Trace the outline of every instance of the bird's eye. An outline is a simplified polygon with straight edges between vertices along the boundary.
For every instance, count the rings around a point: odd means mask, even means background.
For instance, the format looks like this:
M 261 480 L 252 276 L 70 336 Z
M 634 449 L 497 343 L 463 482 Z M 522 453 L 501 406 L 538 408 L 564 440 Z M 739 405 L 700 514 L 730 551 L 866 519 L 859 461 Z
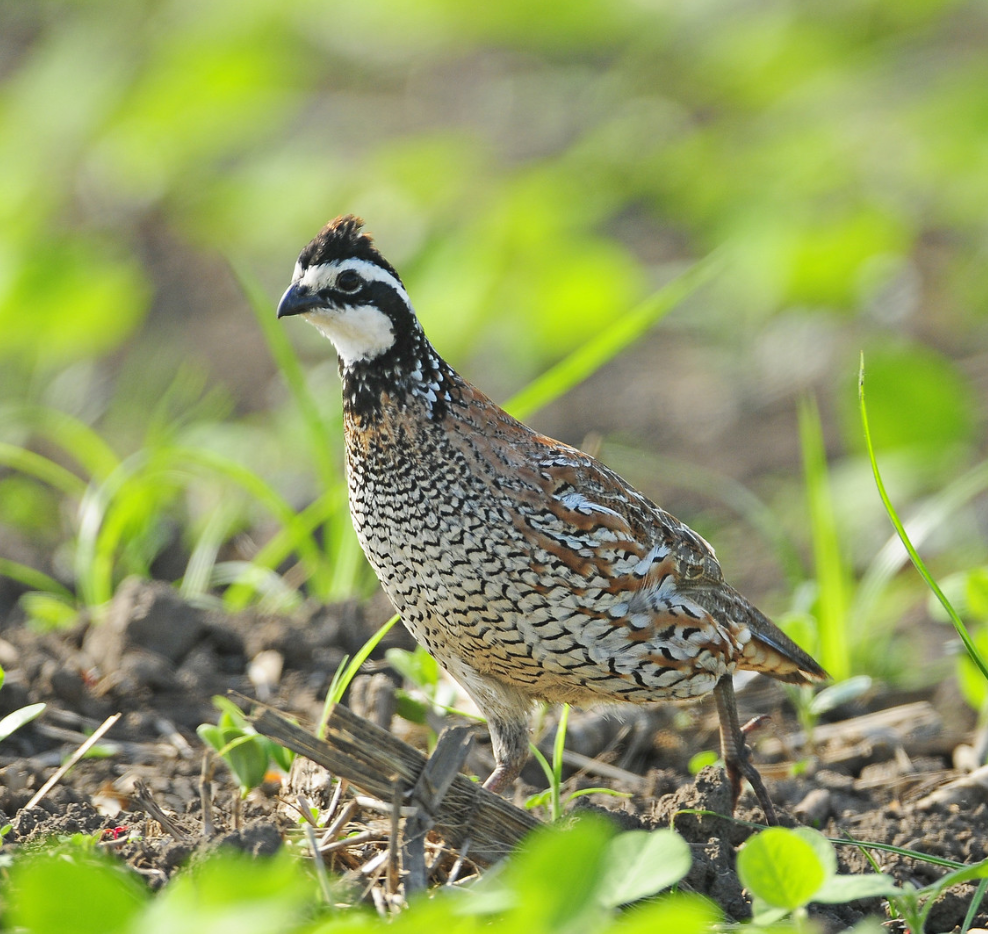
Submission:
M 336 287 L 341 290 L 347 292 L 353 292 L 360 288 L 364 281 L 359 274 L 352 270 L 344 270 L 338 277 L 336 281 Z

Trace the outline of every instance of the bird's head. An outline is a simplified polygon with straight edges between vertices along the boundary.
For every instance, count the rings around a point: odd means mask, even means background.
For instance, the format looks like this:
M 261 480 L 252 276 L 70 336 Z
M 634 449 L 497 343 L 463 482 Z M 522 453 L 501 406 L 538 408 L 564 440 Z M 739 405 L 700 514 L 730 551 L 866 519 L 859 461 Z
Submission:
M 363 221 L 352 215 L 345 215 L 329 223 L 300 253 L 291 284 L 278 304 L 278 318 L 300 314 L 334 343 L 344 368 L 360 363 L 371 363 L 396 351 L 420 330 L 407 293 L 398 274 L 377 249 L 369 235 L 362 232 Z

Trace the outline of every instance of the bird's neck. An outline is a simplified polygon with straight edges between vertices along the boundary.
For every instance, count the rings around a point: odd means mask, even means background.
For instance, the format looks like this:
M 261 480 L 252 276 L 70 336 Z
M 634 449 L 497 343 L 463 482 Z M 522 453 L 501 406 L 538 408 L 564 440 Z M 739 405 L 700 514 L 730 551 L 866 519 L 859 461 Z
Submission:
M 432 421 L 441 421 L 446 415 L 462 380 L 431 345 L 419 326 L 385 352 L 371 359 L 358 360 L 344 365 L 341 359 L 340 368 L 343 385 L 343 407 L 346 418 L 368 426 L 380 420 L 387 406 L 414 407 Z

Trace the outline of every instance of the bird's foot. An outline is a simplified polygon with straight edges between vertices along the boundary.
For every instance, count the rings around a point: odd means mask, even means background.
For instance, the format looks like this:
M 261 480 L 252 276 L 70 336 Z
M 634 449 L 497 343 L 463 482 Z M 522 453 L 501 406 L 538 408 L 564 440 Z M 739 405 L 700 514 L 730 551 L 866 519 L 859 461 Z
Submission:
M 778 826 L 778 819 L 773 805 L 760 774 L 756 768 L 747 757 L 747 750 L 744 750 L 740 757 L 725 761 L 725 767 L 732 791 L 732 815 L 736 807 L 741 791 L 742 779 L 746 779 L 751 786 L 765 814 L 766 823 L 771 826 Z
M 742 728 L 739 722 L 731 675 L 725 675 L 718 683 L 714 691 L 720 721 L 722 753 L 732 792 L 732 815 L 736 807 L 741 791 L 742 779 L 748 779 L 764 812 L 766 821 L 770 825 L 777 825 L 778 821 L 775 810 L 759 773 L 750 760 L 744 736 L 757 726 L 761 719 L 756 717 Z

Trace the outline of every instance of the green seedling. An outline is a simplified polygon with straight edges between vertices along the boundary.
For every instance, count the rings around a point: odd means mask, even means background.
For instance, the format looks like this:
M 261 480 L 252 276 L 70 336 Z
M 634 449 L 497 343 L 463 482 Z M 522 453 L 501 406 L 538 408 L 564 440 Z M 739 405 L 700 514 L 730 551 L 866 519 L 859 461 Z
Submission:
M 612 824 L 593 814 L 579 816 L 574 821 L 542 828 L 533 833 L 499 871 L 490 872 L 457 899 L 459 914 L 487 920 L 487 927 L 509 931 L 607 931 L 618 908 L 652 896 L 677 884 L 689 871 L 692 859 L 688 844 L 674 831 L 616 833 Z M 665 930 L 644 926 L 651 919 L 648 906 L 641 906 L 639 922 L 632 930 Z M 709 908 L 705 919 L 707 923 L 717 919 L 713 909 Z M 685 930 L 707 930 L 706 925 Z
M 213 703 L 221 711 L 218 724 L 201 724 L 197 729 L 197 733 L 204 742 L 215 750 L 218 756 L 227 764 L 241 789 L 241 796 L 245 797 L 253 789 L 262 784 L 272 763 L 285 772 L 289 770 L 294 755 L 288 750 L 256 732 L 238 707 L 226 697 L 214 696 Z
M 808 925 L 807 906 L 811 903 L 843 903 L 866 898 L 885 897 L 910 932 L 922 934 L 928 914 L 938 896 L 948 888 L 965 882 L 988 879 L 988 859 L 967 867 L 941 860 L 936 862 L 956 867 L 935 882 L 921 888 L 908 883 L 899 886 L 890 876 L 879 872 L 848 875 L 838 874 L 836 854 L 833 843 L 817 831 L 804 827 L 793 829 L 773 827 L 751 837 L 738 854 L 737 870 L 742 883 L 752 895 L 752 909 L 755 927 L 767 927 L 789 916 L 797 932 L 814 930 Z M 881 848 L 919 859 L 935 862 L 923 854 L 886 845 Z M 874 845 L 861 843 L 863 849 Z
M 533 743 L 529 744 L 530 752 L 542 768 L 548 783 L 547 789 L 528 798 L 524 805 L 529 809 L 540 806 L 547 807 L 551 819 L 554 823 L 561 818 L 567 805 L 578 798 L 594 794 L 602 794 L 617 797 L 630 797 L 630 795 L 603 787 L 593 787 L 579 790 L 562 797 L 562 772 L 565 748 L 565 743 L 570 706 L 566 704 L 561 707 L 560 717 L 554 741 L 552 763 L 549 762 L 539 748 Z

